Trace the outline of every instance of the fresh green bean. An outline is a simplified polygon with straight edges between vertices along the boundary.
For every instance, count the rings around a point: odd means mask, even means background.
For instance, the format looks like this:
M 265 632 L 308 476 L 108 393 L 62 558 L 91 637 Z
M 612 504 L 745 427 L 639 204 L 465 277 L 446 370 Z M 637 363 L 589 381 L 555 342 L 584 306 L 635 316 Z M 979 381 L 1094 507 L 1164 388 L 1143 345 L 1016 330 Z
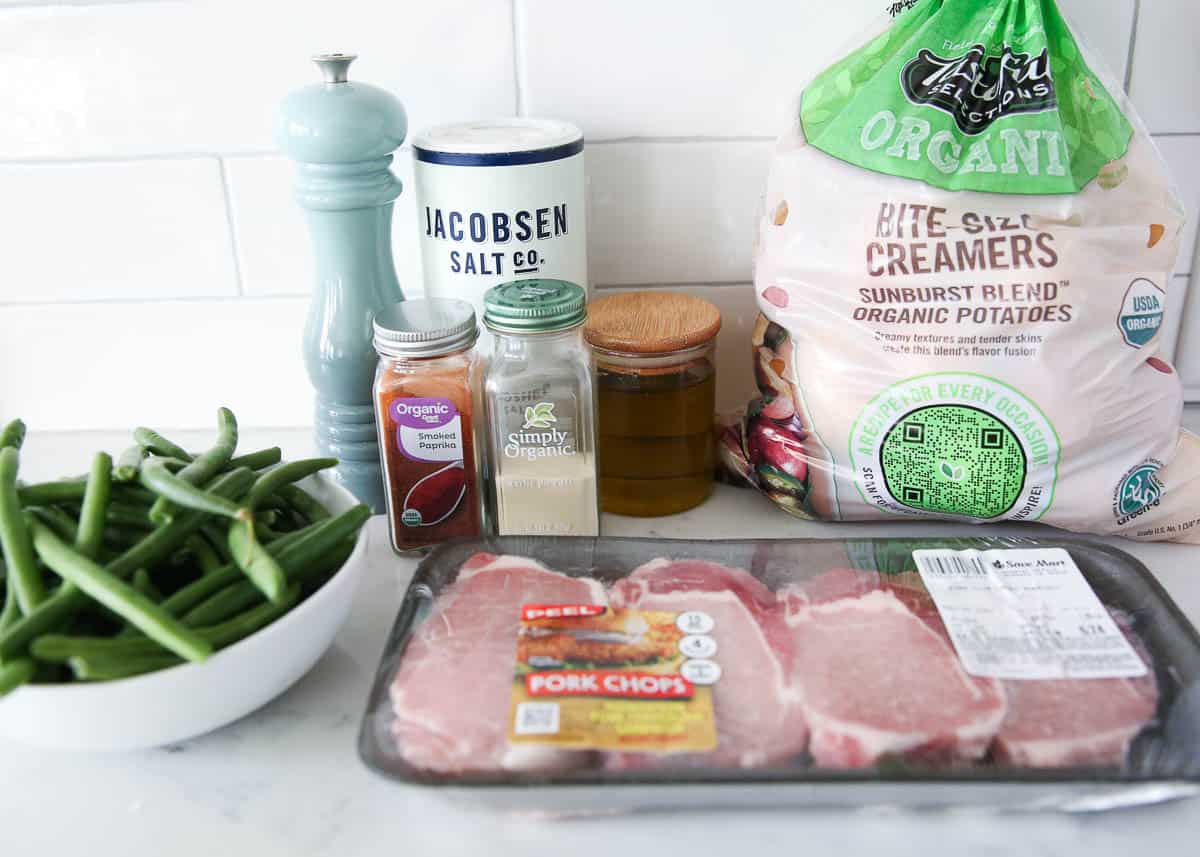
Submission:
M 189 660 L 202 661 L 212 652 L 210 644 L 121 579 L 71 548 L 40 523 L 34 522 L 32 529 L 34 547 L 42 561 L 56 573 L 93 599 L 116 613 L 167 649 Z
M 23 507 L 50 505 L 81 502 L 86 490 L 86 478 L 80 477 L 18 486 L 18 497 Z M 156 500 L 158 496 L 138 485 L 127 483 L 120 483 L 112 485 L 112 495 L 115 500 L 128 504 L 144 503 L 148 505 Z
M 233 563 L 233 558 L 228 549 L 226 532 L 214 522 L 210 522 L 201 528 L 201 533 L 210 546 L 218 556 L 222 564 Z
M 137 427 L 133 433 L 134 439 L 140 445 L 156 455 L 175 458 L 185 461 L 191 461 L 192 457 L 186 450 L 170 441 L 162 435 L 152 429 L 144 427 Z
M 246 506 L 253 510 L 263 501 L 277 491 L 279 487 L 293 483 L 320 471 L 338 465 L 338 458 L 316 458 L 286 463 L 273 468 L 258 476 L 246 499 Z
M 126 549 L 136 544 L 147 533 L 135 531 L 125 527 L 114 525 L 108 525 L 102 530 L 102 534 L 104 543 Z
M 218 411 L 218 436 L 214 446 L 195 458 L 173 478 L 196 487 L 214 476 L 232 457 L 237 444 L 238 434 L 236 419 L 229 409 L 221 407 Z M 151 508 L 150 515 L 152 521 L 163 523 L 170 519 L 176 511 L 176 505 L 187 505 L 187 500 L 203 503 L 203 498 L 179 489 L 171 483 L 161 483 L 169 486 L 165 493 L 160 487 L 146 485 L 162 495 Z M 207 511 L 232 517 L 237 515 L 236 508 L 232 514 L 220 508 L 219 503 L 216 507 L 192 506 Z M 142 479 L 145 484 L 148 466 L 143 466 Z
M 0 661 L 11 658 L 23 651 L 34 638 L 57 627 L 88 604 L 88 597 L 73 586 L 65 584 L 55 594 L 43 603 L 31 614 L 25 616 L 0 633 Z M 124 552 L 105 567 L 107 571 L 120 578 L 129 577 L 138 567 L 150 567 L 167 556 L 202 526 L 208 518 L 204 513 L 189 511 L 170 523 L 153 531 L 134 546 Z M 214 493 L 231 498 L 241 497 L 254 481 L 253 471 L 239 469 L 219 477 L 207 488 Z
M 65 502 L 81 500 L 86 490 L 86 479 L 72 478 L 41 483 L 19 486 L 17 491 L 19 500 L 22 506 L 45 506 Z
M 232 469 L 236 467 L 247 467 L 253 470 L 258 470 L 278 464 L 282 459 L 282 450 L 278 447 L 270 447 L 232 458 L 222 469 Z
M 3 605 L 0 609 L 0 633 L 20 618 L 20 613 L 14 589 L 9 581 L 5 564 L 0 559 L 0 572 L 3 572 L 5 580 L 5 592 Z
M 149 521 L 147 509 L 123 503 L 112 502 L 109 506 L 107 512 L 107 521 L 111 524 L 129 529 L 146 531 L 154 529 L 154 525 Z
M 209 542 L 200 532 L 188 539 L 187 545 L 198 562 L 202 575 L 206 576 L 215 572 L 224 564 Z
M 37 507 L 27 511 L 51 529 L 61 538 L 67 541 L 74 542 L 78 536 L 78 527 L 76 523 L 70 516 L 57 506 Z
M 245 609 L 262 601 L 262 594 L 252 582 L 244 580 L 228 586 L 190 610 L 182 618 L 183 623 L 191 627 L 201 627 L 224 621 Z M 334 571 L 342 566 L 353 550 L 353 543 L 347 540 L 299 572 L 289 576 L 289 582 L 304 582 L 323 573 Z
M 132 483 L 121 483 L 113 486 L 113 499 L 122 503 L 135 506 L 140 505 L 149 506 L 157 499 L 157 495 L 138 484 Z
M 284 597 L 286 587 L 284 571 L 278 563 L 256 538 L 253 521 L 249 520 L 237 520 L 231 523 L 228 534 L 228 547 L 236 565 L 244 572 L 247 577 L 270 602 L 277 603 Z
M 66 662 L 75 678 L 82 681 L 112 681 L 157 671 L 184 663 L 181 659 L 161 650 L 157 653 L 131 658 L 92 658 L 79 656 L 68 658 Z
M 358 505 L 327 521 L 322 521 L 282 537 L 267 548 L 285 570 L 289 578 L 333 548 L 340 542 L 357 532 L 370 516 L 370 508 L 365 505 Z M 236 566 L 231 565 L 185 586 L 167 598 L 161 606 L 175 616 L 185 613 L 226 587 L 242 581 L 242 574 Z M 0 646 L 0 657 L 4 649 Z
M 236 518 L 245 514 L 237 504 L 216 496 L 181 478 L 186 469 L 178 474 L 171 474 L 162 459 L 155 458 L 145 462 L 140 471 L 140 479 L 143 485 L 161 495 L 150 511 L 150 520 L 160 522 L 165 522 L 161 512 L 157 518 L 155 512 L 161 500 L 168 500 L 178 506 L 225 517 Z
M 5 425 L 0 432 L 0 448 L 7 447 L 18 449 L 23 445 L 26 433 L 26 427 L 23 421 L 19 419 L 14 419 Z
M 256 539 L 262 544 L 269 544 L 279 539 L 285 533 L 274 530 L 264 522 L 258 520 L 256 515 L 254 523 L 253 530 Z
M 36 659 L 51 663 L 69 663 L 72 658 L 114 662 L 166 654 L 155 640 L 145 637 L 87 637 L 56 634 L 45 634 L 34 640 L 29 650 Z M 288 588 L 279 604 L 263 603 L 223 622 L 193 630 L 194 634 L 215 650 L 227 647 L 271 623 L 291 609 L 299 600 L 300 586 L 294 585 Z
M 149 455 L 149 450 L 140 444 L 136 444 L 124 450 L 118 458 L 113 475 L 115 481 L 126 483 L 136 481 L 142 462 Z
M 157 588 L 150 577 L 149 573 L 144 567 L 135 571 L 131 581 L 132 586 L 141 594 L 152 601 L 159 602 L 163 600 L 163 595 Z
M 294 485 L 289 484 L 278 487 L 275 493 L 299 513 L 302 518 L 310 523 L 330 518 L 330 512 L 318 501 L 305 491 Z
M 28 682 L 33 676 L 36 670 L 36 663 L 30 658 L 19 658 L 11 661 L 0 663 L 0 698 L 16 688 Z
M 96 559 L 103 540 L 108 505 L 111 498 L 112 458 L 104 452 L 97 452 L 94 457 L 91 470 L 81 509 L 77 535 L 74 541 L 77 552 L 90 559 Z
M 14 586 L 19 605 L 23 613 L 29 615 L 46 597 L 45 589 L 34 557 L 29 533 L 21 509 L 16 486 L 16 480 L 19 458 L 18 450 L 11 446 L 0 448 L 0 550 L 5 555 L 8 571 L 8 585 Z

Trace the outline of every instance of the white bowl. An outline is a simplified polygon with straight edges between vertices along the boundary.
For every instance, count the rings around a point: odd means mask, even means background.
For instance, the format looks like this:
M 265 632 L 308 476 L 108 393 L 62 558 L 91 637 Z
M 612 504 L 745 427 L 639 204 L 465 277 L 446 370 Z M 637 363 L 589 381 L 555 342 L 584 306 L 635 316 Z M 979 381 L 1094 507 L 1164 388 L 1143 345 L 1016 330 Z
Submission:
M 322 657 L 347 617 L 365 562 L 367 526 L 363 528 L 352 555 L 329 581 L 283 617 L 241 641 L 218 652 L 202 663 L 187 664 L 153 673 L 109 682 L 24 686 L 0 700 L 0 737 L 42 748 L 97 751 L 133 750 L 170 744 L 217 729 L 265 705 L 303 676 Z M 354 497 L 322 473 L 298 483 L 336 514 L 358 503 Z

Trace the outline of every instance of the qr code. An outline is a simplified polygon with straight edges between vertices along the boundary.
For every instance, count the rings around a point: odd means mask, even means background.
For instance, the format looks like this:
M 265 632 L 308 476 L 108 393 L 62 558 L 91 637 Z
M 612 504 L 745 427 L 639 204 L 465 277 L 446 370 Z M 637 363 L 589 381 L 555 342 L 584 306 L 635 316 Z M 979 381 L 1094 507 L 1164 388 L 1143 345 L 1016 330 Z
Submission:
M 998 418 L 977 408 L 961 405 L 934 405 L 911 411 L 887 433 L 881 448 L 881 461 L 886 487 L 898 502 L 912 508 L 984 519 L 996 518 L 1008 512 L 1018 501 L 1024 486 L 1028 467 L 1025 452 L 1015 432 Z
M 524 702 L 517 705 L 515 727 L 514 731 L 518 735 L 551 735 L 559 733 L 559 705 L 555 703 Z

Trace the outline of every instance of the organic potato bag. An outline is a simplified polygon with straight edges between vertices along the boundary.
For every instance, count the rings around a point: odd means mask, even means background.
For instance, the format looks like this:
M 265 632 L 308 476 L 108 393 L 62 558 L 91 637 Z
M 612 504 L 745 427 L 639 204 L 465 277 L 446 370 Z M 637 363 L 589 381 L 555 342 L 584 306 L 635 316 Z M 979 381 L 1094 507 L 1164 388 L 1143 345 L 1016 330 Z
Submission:
M 773 158 L 757 241 L 755 283 L 761 315 L 753 336 L 760 397 L 723 440 L 724 460 L 793 514 L 828 520 L 938 518 L 976 522 L 1037 521 L 1073 530 L 1146 539 L 1200 542 L 1200 441 L 1180 429 L 1183 392 L 1175 370 L 1159 352 L 1166 286 L 1178 252 L 1183 210 L 1158 154 L 1117 84 L 1099 75 L 1051 0 L 919 0 L 856 50 L 820 74 L 802 93 L 797 123 L 781 138 Z

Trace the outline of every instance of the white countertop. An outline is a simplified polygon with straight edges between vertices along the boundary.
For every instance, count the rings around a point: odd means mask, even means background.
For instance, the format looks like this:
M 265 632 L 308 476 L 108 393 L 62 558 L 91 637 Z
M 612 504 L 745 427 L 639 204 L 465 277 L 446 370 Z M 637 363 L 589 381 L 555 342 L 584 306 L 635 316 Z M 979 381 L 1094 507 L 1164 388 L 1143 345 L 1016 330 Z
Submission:
M 1094 816 L 1029 815 L 1004 817 L 964 811 L 919 814 L 877 810 L 846 811 L 675 813 L 565 820 L 515 817 L 453 802 L 437 792 L 390 783 L 370 773 L 357 758 L 355 743 L 360 718 L 381 650 L 415 561 L 395 558 L 388 549 L 384 519 L 371 520 L 371 567 L 349 620 L 333 647 L 307 676 L 265 708 L 215 733 L 170 748 L 118 755 L 47 753 L 0 742 L 0 855 L 112 854 L 127 857 L 366 855 L 574 855 L 755 853 L 860 854 L 1122 855 L 1193 854 L 1200 829 L 1200 799 Z M 669 518 L 644 521 L 606 516 L 604 534 L 682 538 L 829 537 L 912 534 L 907 525 L 824 525 L 795 521 L 750 492 L 719 486 L 714 498 L 697 510 Z M 121 450 L 129 440 L 121 433 L 30 434 L 23 457 L 23 478 L 37 480 L 85 470 L 92 450 Z M 1200 547 L 1113 542 L 1148 564 L 1194 623 L 1200 625 Z M 290 459 L 312 454 L 308 431 L 244 430 L 241 451 L 278 443 Z M 1042 527 L 1006 526 L 989 529 L 993 534 L 1047 532 Z M 204 433 L 175 433 L 187 444 L 204 445 Z M 962 525 L 935 525 L 922 531 L 963 533 Z M 1187 420 L 1196 427 L 1200 413 L 1191 412 Z

